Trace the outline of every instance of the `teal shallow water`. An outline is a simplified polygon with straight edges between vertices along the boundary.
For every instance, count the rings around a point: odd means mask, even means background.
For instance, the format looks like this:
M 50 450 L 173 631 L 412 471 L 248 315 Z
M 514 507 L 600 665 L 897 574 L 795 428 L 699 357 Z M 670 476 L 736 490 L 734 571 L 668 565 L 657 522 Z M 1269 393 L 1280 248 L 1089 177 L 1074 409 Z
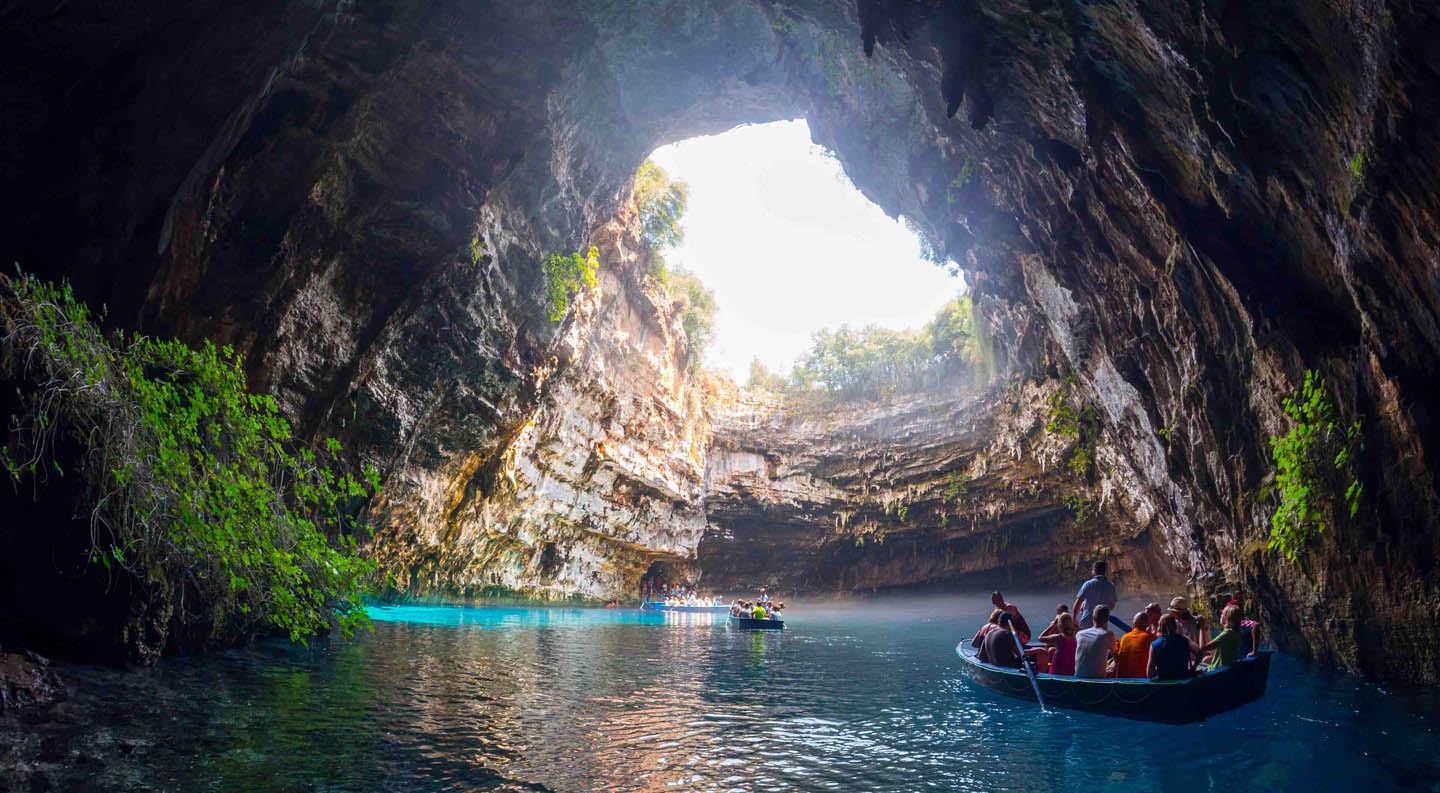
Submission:
M 1035 706 L 976 688 L 961 676 L 952 647 L 979 624 L 988 605 L 984 597 L 850 606 L 791 606 L 784 634 L 731 631 L 721 615 L 663 615 L 629 609 L 375 608 L 375 629 L 351 642 L 337 640 L 300 647 L 277 641 L 200 658 L 170 660 L 149 671 L 71 668 L 77 694 L 53 718 L 29 726 L 0 721 L 0 790 L 367 791 L 834 791 L 1347 790 L 1440 790 L 1436 702 L 1390 695 L 1348 676 L 1318 673 L 1291 658 L 1278 656 L 1265 699 L 1198 725 L 1169 727 L 1076 713 L 1038 714 Z M 1036 623 L 1054 599 L 1020 599 Z

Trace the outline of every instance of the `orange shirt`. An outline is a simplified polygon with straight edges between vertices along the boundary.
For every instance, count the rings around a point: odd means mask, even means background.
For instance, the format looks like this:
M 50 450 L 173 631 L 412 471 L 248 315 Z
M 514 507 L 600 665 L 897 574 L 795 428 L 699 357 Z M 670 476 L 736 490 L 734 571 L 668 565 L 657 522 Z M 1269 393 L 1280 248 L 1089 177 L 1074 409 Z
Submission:
M 1147 630 L 1133 629 L 1119 638 L 1119 649 L 1116 655 L 1116 678 L 1146 678 L 1148 673 L 1150 645 L 1154 640 Z

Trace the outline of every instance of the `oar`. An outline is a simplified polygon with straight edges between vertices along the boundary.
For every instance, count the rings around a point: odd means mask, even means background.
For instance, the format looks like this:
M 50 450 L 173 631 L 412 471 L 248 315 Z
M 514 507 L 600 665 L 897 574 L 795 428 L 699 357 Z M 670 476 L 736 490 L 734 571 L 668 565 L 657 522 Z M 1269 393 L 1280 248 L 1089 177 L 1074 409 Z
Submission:
M 1112 614 L 1109 618 L 1110 623 L 1120 628 L 1123 632 L 1127 633 L 1131 631 L 1131 626 Z
M 1019 653 L 1020 661 L 1022 668 L 1024 668 L 1031 683 L 1038 702 L 1041 708 L 1042 712 L 1048 712 L 1044 702 L 1038 685 L 1038 681 L 1033 670 L 1027 662 L 1026 664 L 1024 649 L 1019 640 L 1018 635 L 1014 630 L 1010 630 L 1011 634 Z

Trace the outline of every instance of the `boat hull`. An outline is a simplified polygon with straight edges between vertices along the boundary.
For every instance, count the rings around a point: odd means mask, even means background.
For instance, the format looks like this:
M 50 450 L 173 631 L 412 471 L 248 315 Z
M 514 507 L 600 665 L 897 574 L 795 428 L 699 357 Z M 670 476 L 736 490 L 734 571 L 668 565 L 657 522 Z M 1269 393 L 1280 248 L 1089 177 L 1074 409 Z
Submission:
M 1046 706 L 1079 710 L 1133 719 L 1178 724 L 1196 722 L 1255 700 L 1265 694 L 1272 651 L 1260 651 L 1255 657 L 1245 659 L 1231 666 L 1181 681 L 1151 681 L 1140 679 L 1088 679 L 1041 674 L 1036 677 Z M 955 647 L 966 675 L 980 686 L 1011 697 L 1035 701 L 1035 693 L 1028 676 L 1023 670 L 1003 668 L 980 662 L 966 641 Z
M 783 620 L 775 619 L 760 619 L 748 617 L 739 617 L 731 616 L 729 619 L 729 624 L 739 629 L 750 630 L 783 630 L 785 624 Z

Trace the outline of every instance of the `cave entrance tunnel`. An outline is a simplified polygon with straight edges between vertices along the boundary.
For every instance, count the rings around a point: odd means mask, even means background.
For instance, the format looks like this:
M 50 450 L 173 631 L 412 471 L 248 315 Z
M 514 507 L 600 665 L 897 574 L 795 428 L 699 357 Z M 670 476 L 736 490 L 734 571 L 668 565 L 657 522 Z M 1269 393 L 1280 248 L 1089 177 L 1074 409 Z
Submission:
M 699 583 L 700 572 L 691 562 L 677 557 L 653 561 L 647 568 L 640 581 L 641 594 L 651 598 L 662 597 L 682 586 L 688 591 L 693 591 Z

